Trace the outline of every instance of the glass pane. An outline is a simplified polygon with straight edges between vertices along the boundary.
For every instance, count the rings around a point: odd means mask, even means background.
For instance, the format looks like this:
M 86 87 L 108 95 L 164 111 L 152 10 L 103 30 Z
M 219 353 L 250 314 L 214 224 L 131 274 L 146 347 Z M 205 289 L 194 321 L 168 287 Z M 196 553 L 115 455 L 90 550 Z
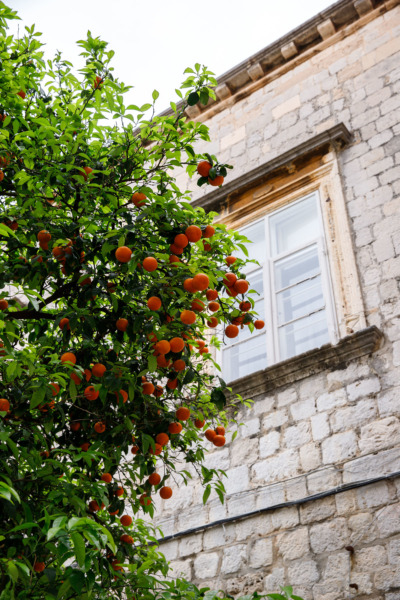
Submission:
M 249 254 L 248 258 L 257 260 L 261 265 L 265 260 L 266 251 L 265 234 L 265 222 L 264 219 L 254 224 L 239 230 L 241 235 L 246 236 L 252 243 L 246 245 Z M 246 259 L 245 255 L 239 250 L 234 254 L 239 258 Z M 256 265 L 249 265 L 250 269 Z
M 302 353 L 313 348 L 316 348 L 324 344 L 329 342 L 329 338 L 325 310 L 321 311 L 290 324 L 279 329 L 280 360 L 283 360 Z
M 314 194 L 301 201 L 278 212 L 270 217 L 269 222 L 271 238 L 271 252 L 273 256 L 289 251 L 305 244 L 316 237 L 320 234 L 320 229 L 317 210 L 316 195 Z
M 277 294 L 278 324 L 281 325 L 289 321 L 299 318 L 324 307 L 325 305 L 322 289 L 321 280 L 321 276 L 319 275 L 313 279 L 308 280 Z
M 258 297 L 263 297 L 263 272 L 260 268 L 259 270 L 250 274 L 247 278 L 247 279 L 249 283 L 249 289 L 254 290 L 259 294 L 259 296 L 255 295 L 254 300 L 256 301 Z
M 304 250 L 302 250 L 286 258 L 280 260 L 275 263 L 275 283 L 277 291 L 300 282 L 304 280 L 320 273 L 320 269 L 317 246 L 314 245 Z
M 222 357 L 222 376 L 228 382 L 233 381 L 251 373 L 266 368 L 267 364 L 266 347 L 266 340 L 265 333 L 254 337 L 253 333 L 253 337 L 242 343 L 223 350 Z

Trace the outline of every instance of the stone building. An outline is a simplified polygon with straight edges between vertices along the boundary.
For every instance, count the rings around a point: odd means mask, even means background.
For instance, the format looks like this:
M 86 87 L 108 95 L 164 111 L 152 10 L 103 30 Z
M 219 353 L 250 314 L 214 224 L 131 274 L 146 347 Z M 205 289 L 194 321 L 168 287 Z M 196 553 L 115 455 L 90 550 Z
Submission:
M 203 148 L 236 167 L 221 188 L 193 190 L 194 204 L 219 213 L 220 220 L 254 240 L 250 252 L 261 264 L 249 270 L 248 278 L 261 294 L 256 307 L 265 318 L 267 330 L 247 339 L 244 333 L 220 355 L 225 376 L 236 392 L 255 401 L 251 407 L 241 409 L 240 419 L 244 424 L 235 440 L 209 453 L 207 465 L 226 470 L 227 498 L 223 505 L 213 495 L 204 507 L 199 482 L 181 487 L 173 502 L 158 505 L 157 523 L 166 535 L 160 547 L 172 564 L 175 572 L 212 589 L 222 588 L 234 595 L 275 590 L 289 582 L 304 599 L 333 600 L 356 597 L 392 600 L 400 599 L 400 183 L 400 0 L 342 0 L 218 78 L 217 99 L 206 107 L 192 107 L 191 117 L 208 123 L 212 142 Z M 189 185 L 183 173 L 178 182 L 183 186 Z

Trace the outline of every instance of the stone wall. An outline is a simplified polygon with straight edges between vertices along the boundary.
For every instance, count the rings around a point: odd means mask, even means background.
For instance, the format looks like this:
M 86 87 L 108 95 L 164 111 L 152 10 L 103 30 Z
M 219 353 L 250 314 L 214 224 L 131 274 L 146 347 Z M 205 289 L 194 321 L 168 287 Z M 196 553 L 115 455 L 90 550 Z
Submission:
M 400 599 L 400 478 L 395 477 L 341 492 L 336 486 L 354 484 L 400 472 L 400 306 L 400 6 L 366 20 L 362 25 L 337 34 L 336 43 L 319 52 L 242 100 L 228 99 L 226 108 L 207 120 L 212 141 L 204 150 L 218 155 L 220 161 L 234 164 L 236 178 L 342 121 L 353 134 L 353 142 L 340 153 L 341 178 L 351 225 L 353 246 L 358 267 L 367 325 L 377 325 L 385 336 L 379 350 L 340 367 L 317 374 L 268 395 L 254 398 L 253 408 L 240 411 L 243 425 L 237 438 L 222 449 L 211 449 L 206 464 L 226 470 L 227 499 L 223 506 L 213 496 L 203 508 L 202 491 L 197 481 L 174 492 L 174 501 L 157 503 L 157 521 L 166 536 L 178 535 L 160 545 L 176 571 L 204 586 L 223 587 L 234 595 L 251 591 L 271 591 L 290 582 L 306 599 L 329 600 L 356 597 Z M 201 528 L 221 519 L 232 519 L 223 525 Z M 322 499 L 306 500 L 319 492 L 328 495 Z M 240 518 L 241 514 L 259 510 L 261 514 Z M 178 176 L 178 184 L 186 186 L 186 175 Z M 190 528 L 200 528 L 193 534 L 179 535 Z M 279 509 L 276 505 L 293 502 L 297 504 Z

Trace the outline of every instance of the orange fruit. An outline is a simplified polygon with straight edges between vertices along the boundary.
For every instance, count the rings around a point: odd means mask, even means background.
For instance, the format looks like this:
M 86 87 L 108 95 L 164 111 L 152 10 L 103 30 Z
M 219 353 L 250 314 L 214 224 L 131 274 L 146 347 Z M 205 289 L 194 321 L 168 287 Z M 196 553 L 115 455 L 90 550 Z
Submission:
M 139 450 L 139 446 L 135 445 L 131 448 L 131 453 L 135 455 L 138 454 Z
M 149 449 L 149 453 L 157 456 L 161 454 L 162 450 L 163 447 L 158 443 L 156 443 L 155 446 L 155 448 L 151 447 Z
M 227 295 L 231 297 L 235 297 L 237 296 L 239 292 L 235 291 L 233 287 L 228 287 L 226 290 Z
M 209 225 L 207 225 L 207 226 L 203 232 L 203 238 L 211 238 L 215 233 L 215 229 L 213 226 Z
M 218 297 L 218 291 L 214 289 L 208 289 L 206 292 L 206 297 L 208 301 L 212 301 L 217 299 Z
M 81 426 L 81 423 L 79 422 L 74 422 L 70 424 L 70 429 L 75 432 L 79 430 Z
M 204 251 L 208 251 L 212 250 L 212 245 L 206 242 L 204 242 L 203 245 Z
M 92 372 L 93 376 L 100 378 L 103 377 L 106 371 L 106 366 L 100 363 L 96 363 L 92 368 Z
M 76 357 L 73 353 L 69 352 L 63 353 L 60 359 L 62 363 L 66 363 L 74 365 L 76 364 Z
M 156 442 L 162 446 L 165 446 L 169 441 L 169 436 L 165 433 L 158 433 L 156 437 Z
M 123 391 L 122 389 L 117 392 L 114 392 L 115 396 L 116 395 L 118 401 L 122 396 L 123 403 L 126 403 L 128 399 L 128 394 L 124 389 Z
M 95 426 L 94 424 L 94 429 L 96 433 L 102 433 L 105 431 L 106 427 L 104 423 L 100 421 L 98 422 L 96 422 Z
M 208 307 L 211 312 L 215 312 L 219 310 L 220 306 L 221 305 L 217 302 L 210 302 L 208 305 Z
M 211 328 L 216 328 L 219 323 L 218 319 L 217 318 L 213 316 L 207 321 L 207 325 Z
M 90 511 L 92 512 L 96 512 L 100 510 L 100 506 L 98 504 L 96 500 L 91 500 L 93 501 L 90 501 L 88 506 Z
M 118 261 L 122 263 L 126 263 L 130 261 L 132 255 L 132 251 L 127 246 L 122 246 L 118 248 L 117 249 L 115 253 L 115 257 Z
M 217 426 L 215 429 L 215 431 L 217 435 L 221 435 L 224 436 L 225 434 L 225 428 L 222 426 Z
M 204 177 L 208 177 L 209 171 L 211 170 L 212 166 L 210 162 L 206 161 L 201 161 L 197 166 L 197 171 L 200 176 Z
M 184 248 L 188 245 L 189 241 L 186 235 L 181 233 L 182 234 L 177 234 L 174 239 L 174 245 L 180 247 L 180 248 Z
M 116 328 L 120 331 L 125 332 L 127 328 L 129 323 L 127 319 L 123 318 L 121 318 L 116 321 Z
M 132 517 L 128 515 L 123 515 L 120 519 L 121 524 L 124 526 L 130 526 L 132 523 Z
M 50 383 L 50 385 L 53 389 L 52 391 L 52 395 L 55 396 L 60 392 L 60 386 L 56 383 Z
M 109 509 L 108 510 L 108 511 L 110 515 L 110 516 L 114 516 L 118 514 L 119 513 L 119 509 L 118 509 L 114 511 L 113 511 Z
M 235 338 L 239 334 L 239 330 L 237 326 L 232 324 L 230 325 L 228 325 L 225 330 L 225 335 L 229 338 Z
M 0 182 L 3 181 L 4 177 L 4 173 L 1 169 L 0 171 Z
M 190 409 L 186 407 L 181 407 L 176 411 L 175 415 L 177 419 L 181 421 L 185 421 L 189 419 L 190 415 Z
M 197 291 L 193 284 L 193 278 L 189 278 L 184 280 L 183 285 L 184 289 L 189 292 L 193 293 Z
M 93 86 L 95 90 L 100 88 L 102 83 L 103 83 L 103 79 L 99 76 L 96 76 L 94 80 Z
M 223 282 L 226 286 L 231 287 L 236 283 L 237 279 L 237 278 L 236 274 L 229 272 L 225 274 L 223 281 Z
M 151 505 L 152 502 L 151 497 L 145 494 L 142 494 L 139 499 L 140 504 L 143 506 L 147 506 Z
M 174 255 L 175 254 L 179 255 L 183 253 L 183 247 L 179 246 L 178 246 L 175 244 L 171 244 L 169 247 L 170 253 L 171 251 Z
M 185 370 L 186 366 L 186 364 L 184 360 L 183 359 L 179 359 L 173 362 L 173 367 L 175 371 L 179 372 Z
M 205 274 L 203 273 L 199 273 L 193 277 L 193 285 L 198 291 L 202 291 L 207 289 L 209 285 L 209 277 Z
M 213 186 L 220 186 L 222 185 L 224 181 L 224 177 L 222 175 L 218 175 L 213 179 L 212 180 L 209 176 L 208 180 L 209 184 Z
M 174 422 L 169 424 L 168 429 L 169 433 L 174 434 L 179 434 L 182 430 L 182 425 L 183 424 Z
M 190 242 L 196 242 L 200 240 L 202 236 L 202 232 L 200 228 L 199 227 L 194 225 L 191 225 L 186 228 L 185 233 L 186 236 Z
M 191 309 L 194 311 L 200 312 L 200 311 L 204 310 L 205 306 L 205 304 L 202 300 L 198 299 L 196 299 L 192 301 L 191 305 Z
M 0 412 L 8 412 L 10 408 L 10 404 L 8 400 L 3 398 L 1 398 L 0 401 Z
M 158 385 L 157 385 L 155 389 L 154 394 L 157 397 L 161 397 L 163 394 L 163 390 L 162 386 Z
M 160 354 L 164 355 L 169 353 L 171 349 L 170 347 L 170 343 L 166 340 L 159 340 L 155 345 L 155 351 Z
M 162 368 L 168 368 L 168 367 L 171 363 L 171 361 L 166 359 L 164 354 L 161 354 L 157 356 L 157 365 Z
M 237 259 L 237 258 L 233 256 L 229 256 L 225 258 L 226 265 L 227 264 L 229 266 L 235 263 Z
M 67 318 L 62 318 L 59 323 L 59 326 L 63 331 L 64 327 L 67 327 L 68 330 L 70 330 L 69 319 Z
M 23 90 L 19 90 L 21 91 L 17 92 L 17 95 L 23 99 L 25 99 L 26 95 L 26 94 Z
M 167 388 L 172 390 L 176 389 L 178 381 L 177 379 L 172 379 L 174 380 L 168 380 L 166 386 Z
M 89 401 L 93 401 L 97 399 L 99 395 L 99 391 L 96 391 L 94 387 L 93 386 L 89 386 L 85 388 L 84 393 L 85 398 Z
M 196 419 L 195 422 L 195 427 L 199 429 L 203 428 L 204 424 L 205 424 L 205 420 Z
M 4 311 L 5 310 L 8 308 L 8 301 L 4 299 L 0 299 L 0 310 Z
M 265 324 L 263 320 L 256 320 L 255 322 L 254 320 L 254 325 L 255 329 L 260 329 L 264 328 Z
M 115 494 L 117 497 L 121 497 L 124 493 L 124 489 L 122 487 L 118 487 L 116 491 L 115 490 Z
M 246 293 L 249 287 L 249 285 L 247 281 L 242 279 L 238 279 L 233 286 L 235 291 L 241 294 L 242 294 Z
M 196 316 L 194 312 L 189 310 L 183 310 L 180 316 L 180 320 L 185 324 L 189 325 L 194 323 L 196 319 Z
M 81 450 L 86 452 L 89 449 L 90 445 L 88 442 L 84 442 L 86 443 L 83 443 L 80 447 Z
M 157 269 L 158 265 L 158 264 L 157 260 L 153 257 L 146 257 L 143 261 L 143 267 L 146 271 L 151 272 L 155 271 Z
M 222 435 L 218 435 L 218 434 L 212 439 L 212 443 L 216 446 L 219 447 L 223 446 L 226 442 L 226 440 L 224 436 Z
M 124 543 L 131 544 L 135 543 L 133 537 L 127 534 L 122 534 L 120 537 L 120 541 Z
M 207 440 L 212 441 L 216 435 L 217 435 L 215 431 L 211 429 L 207 429 L 209 430 L 206 430 L 205 434 L 204 434 Z
M 151 474 L 148 479 L 148 483 L 153 486 L 155 486 L 159 484 L 161 480 L 161 476 L 157 473 L 155 472 Z
M 155 311 L 159 310 L 161 308 L 162 304 L 161 299 L 155 296 L 151 296 L 147 301 L 147 305 L 150 310 Z
M 109 473 L 105 473 L 101 475 L 101 480 L 106 483 L 111 483 L 112 479 L 112 475 Z
M 160 497 L 164 499 L 170 499 L 173 493 L 172 490 L 169 486 L 165 486 L 161 488 L 159 492 L 160 493 Z
M 87 181 L 88 175 L 90 175 L 93 171 L 93 169 L 87 166 L 85 166 L 84 168 L 83 166 L 84 174 L 82 174 L 85 181 Z
M 52 236 L 51 235 L 47 230 L 42 230 L 37 234 L 37 238 L 39 242 L 43 242 L 45 243 L 50 241 Z
M 170 348 L 172 352 L 177 353 L 181 352 L 184 349 L 185 343 L 183 339 L 179 337 L 175 337 L 170 340 Z
M 251 303 L 248 301 L 242 301 L 241 303 L 240 301 L 239 307 L 241 311 L 246 312 L 250 310 L 251 308 Z
M 181 262 L 179 258 L 173 254 L 169 256 L 169 262 L 172 264 L 179 263 Z
M 148 395 L 149 395 L 153 394 L 154 390 L 155 390 L 154 385 L 150 382 L 146 382 L 142 384 L 142 388 L 143 394 Z
M 130 202 L 134 204 L 136 207 L 140 207 L 145 206 L 147 202 L 146 203 L 147 198 L 145 194 L 140 192 L 135 192 L 131 197 Z
M 34 562 L 33 568 L 35 572 L 36 572 L 40 573 L 44 571 L 46 567 L 44 562 L 36 561 L 38 562 Z

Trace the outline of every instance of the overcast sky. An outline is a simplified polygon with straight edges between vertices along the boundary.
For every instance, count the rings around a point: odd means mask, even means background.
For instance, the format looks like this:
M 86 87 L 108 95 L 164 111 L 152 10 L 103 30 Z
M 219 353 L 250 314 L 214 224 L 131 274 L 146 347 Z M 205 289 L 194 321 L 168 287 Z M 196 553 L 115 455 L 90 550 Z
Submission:
M 176 99 L 174 90 L 183 80 L 183 70 L 197 62 L 207 65 L 216 75 L 220 75 L 315 15 L 332 4 L 332 0 L 216 0 L 212 1 L 163 0 L 67 0 L 5 0 L 6 4 L 18 11 L 22 20 L 19 24 L 21 33 L 25 25 L 35 23 L 37 31 L 43 32 L 41 41 L 46 43 L 46 57 L 51 58 L 56 50 L 62 51 L 66 59 L 79 66 L 78 50 L 74 42 L 85 37 L 87 30 L 107 41 L 116 54 L 113 60 L 116 75 L 127 84 L 135 86 L 128 98 L 129 103 L 142 104 L 151 100 L 151 91 L 156 88 L 161 94 L 156 107 L 159 112 L 168 107 L 170 101 Z

